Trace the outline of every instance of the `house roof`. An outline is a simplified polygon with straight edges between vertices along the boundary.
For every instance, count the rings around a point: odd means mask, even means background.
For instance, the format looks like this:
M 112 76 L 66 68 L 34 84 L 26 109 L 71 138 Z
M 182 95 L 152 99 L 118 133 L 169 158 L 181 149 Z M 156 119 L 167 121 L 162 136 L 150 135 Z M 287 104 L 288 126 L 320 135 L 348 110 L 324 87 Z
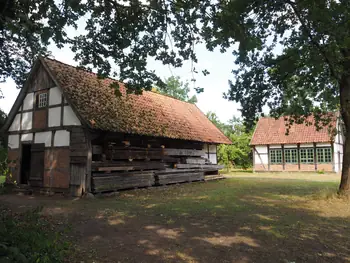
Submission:
M 63 63 L 58 61 L 46 58 L 40 58 L 55 81 L 60 87 L 80 119 L 91 128 L 109 131 L 178 139 L 199 141 L 211 143 L 218 143 L 231 144 L 231 142 L 199 109 L 196 105 L 181 101 L 177 99 L 159 94 L 154 92 L 144 91 L 142 95 L 127 94 L 125 86 L 119 82 L 120 89 L 122 96 L 116 97 L 113 89 L 110 84 L 117 81 L 109 78 L 103 79 L 98 79 L 96 74 Z
M 277 119 L 273 118 L 267 117 L 260 118 L 258 122 L 254 133 L 251 140 L 251 145 L 286 144 L 308 143 L 321 142 L 331 142 L 331 134 L 327 126 L 317 131 L 313 117 L 311 116 L 307 118 L 307 122 L 311 123 L 311 125 L 301 124 L 293 124 L 290 128 L 287 136 L 287 130 L 285 116 Z M 332 114 L 334 116 L 334 120 L 331 123 L 333 127 L 336 127 L 336 117 Z

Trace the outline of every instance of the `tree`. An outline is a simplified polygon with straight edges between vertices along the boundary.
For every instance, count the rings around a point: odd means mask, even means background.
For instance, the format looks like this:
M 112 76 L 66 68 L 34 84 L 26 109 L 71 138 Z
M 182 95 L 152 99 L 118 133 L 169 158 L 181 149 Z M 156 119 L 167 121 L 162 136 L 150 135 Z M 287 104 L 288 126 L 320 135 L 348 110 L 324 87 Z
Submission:
M 211 4 L 211 0 L 197 1 L 167 0 L 163 1 L 151 0 L 126 0 L 122 1 L 112 0 L 54 0 L 38 1 L 0 0 L 1 11 L 0 16 L 0 76 L 2 80 L 10 77 L 14 79 L 20 88 L 33 62 L 40 55 L 49 55 L 48 45 L 52 43 L 59 47 L 68 45 L 75 54 L 75 59 L 79 62 L 81 67 L 96 69 L 100 77 L 112 76 L 125 83 L 130 90 L 139 94 L 143 89 L 150 90 L 153 85 L 164 86 L 163 81 L 152 71 L 147 68 L 147 59 L 151 58 L 160 61 L 165 65 L 181 67 L 184 60 L 192 60 L 195 64 L 197 60 L 194 50 L 194 45 L 200 41 L 198 19 L 202 16 L 202 23 L 208 20 L 207 9 Z M 66 33 L 67 26 L 78 30 L 77 35 L 71 36 Z
M 214 112 L 208 112 L 207 117 L 232 141 L 232 145 L 226 145 L 222 144 L 218 146 L 217 157 L 218 155 L 218 162 L 225 165 L 227 169 L 235 167 L 245 169 L 252 166 L 252 153 L 251 149 L 249 145 L 251 139 L 252 133 L 251 131 L 247 131 L 245 126 L 239 118 L 233 117 L 229 122 L 229 124 L 222 123 Z
M 165 86 L 161 87 L 159 87 L 158 91 L 162 94 L 166 94 L 183 101 L 185 101 L 193 104 L 197 102 L 197 97 L 194 95 L 191 97 L 188 95 L 190 91 L 189 84 L 188 82 L 183 83 L 185 82 L 180 81 L 180 77 L 176 76 L 178 77 L 171 76 L 165 80 Z
M 194 46 L 202 41 L 210 51 L 217 47 L 223 52 L 238 42 L 238 49 L 233 53 L 237 67 L 233 72 L 235 77 L 225 98 L 240 102 L 242 106 L 242 115 L 251 127 L 265 104 L 271 107 L 271 116 L 290 115 L 289 124 L 304 122 L 311 113 L 315 116 L 317 126 L 329 126 L 330 118 L 326 113 L 331 110 L 339 109 L 346 129 L 345 137 L 350 138 L 350 1 L 346 0 L 237 0 L 233 1 L 223 0 L 160 0 L 127 0 L 123 1 L 111 0 L 76 0 L 16 1 L 0 0 L 3 9 L 0 15 L 0 78 L 11 77 L 20 85 L 25 78 L 30 65 L 38 54 L 48 55 L 47 45 L 51 42 L 60 47 L 66 44 L 70 46 L 81 66 L 97 69 L 99 77 L 111 75 L 126 83 L 128 88 L 139 94 L 143 89 L 150 90 L 153 85 L 164 86 L 163 82 L 154 72 L 147 69 L 147 59 L 151 58 L 161 61 L 164 65 L 181 66 L 185 59 L 197 63 Z M 340 192 L 350 194 L 350 141 L 346 139 Z M 78 22 L 85 24 L 85 31 L 73 37 L 68 35 L 64 29 L 68 26 L 78 28 Z M 118 69 L 113 68 L 113 64 L 118 64 Z M 209 73 L 203 69 L 204 76 Z M 193 65 L 192 72 L 197 72 Z
M 289 124 L 306 122 L 306 116 L 315 115 L 316 127 L 327 126 L 331 124 L 331 118 L 328 112 L 339 109 L 346 129 L 345 137 L 349 139 L 345 141 L 342 176 L 339 189 L 341 193 L 350 194 L 350 39 L 350 1 L 344 0 L 282 0 L 261 1 L 253 0 L 238 0 L 226 2 L 215 15 L 213 25 L 214 30 L 207 34 L 214 36 L 208 42 L 225 48 L 234 41 L 239 42 L 239 48 L 234 54 L 236 58 L 237 69 L 233 71 L 235 78 L 230 84 L 230 91 L 225 95 L 228 99 L 240 102 L 242 106 L 242 114 L 249 123 L 253 123 L 265 104 L 271 108 L 270 114 L 275 117 L 283 115 L 290 115 Z

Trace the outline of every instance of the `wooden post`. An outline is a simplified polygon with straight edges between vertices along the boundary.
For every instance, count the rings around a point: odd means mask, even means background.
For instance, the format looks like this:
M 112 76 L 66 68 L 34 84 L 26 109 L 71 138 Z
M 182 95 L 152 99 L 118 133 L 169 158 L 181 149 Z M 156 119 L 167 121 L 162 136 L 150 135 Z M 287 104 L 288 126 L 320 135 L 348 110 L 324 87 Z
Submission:
M 268 171 L 270 171 L 270 149 L 269 145 L 267 145 L 267 149 L 268 159 Z
M 255 171 L 255 153 L 256 149 L 255 151 L 255 145 L 252 146 L 253 161 L 253 174 Z
M 87 131 L 86 131 L 87 149 L 87 161 L 86 168 L 87 166 L 86 173 L 87 173 L 86 180 L 85 185 L 86 183 L 86 189 L 85 187 L 86 192 L 91 192 L 91 174 L 92 156 L 92 150 L 91 137 L 89 132 Z
M 285 159 L 284 148 L 284 144 L 281 144 L 282 152 L 282 165 L 284 171 L 285 169 Z
M 313 144 L 314 148 L 313 146 L 314 152 L 314 161 L 315 171 L 317 171 L 317 160 L 316 147 L 316 143 Z
M 208 159 L 210 162 L 210 157 L 209 144 L 207 144 L 207 149 Z
M 297 146 L 297 152 L 298 166 L 298 167 L 299 172 L 301 168 L 300 155 L 300 143 L 298 143 Z
M 331 155 L 332 161 L 332 171 L 335 172 L 335 162 L 334 158 L 335 160 L 334 155 L 334 144 L 331 140 L 331 151 L 332 157 Z

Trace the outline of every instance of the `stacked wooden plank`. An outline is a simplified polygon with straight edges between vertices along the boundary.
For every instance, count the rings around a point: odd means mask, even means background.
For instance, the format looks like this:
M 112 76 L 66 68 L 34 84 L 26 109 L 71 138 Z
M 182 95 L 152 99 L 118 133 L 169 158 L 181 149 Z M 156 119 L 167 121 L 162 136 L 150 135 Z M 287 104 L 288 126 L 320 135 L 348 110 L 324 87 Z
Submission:
M 187 182 L 199 181 L 204 180 L 204 172 L 199 170 L 188 169 L 184 170 L 176 169 L 166 169 L 168 170 L 160 171 L 156 171 L 154 172 L 155 180 L 156 185 L 162 185 L 178 183 Z
M 94 192 L 99 192 L 114 191 L 123 189 L 127 189 L 141 187 L 147 187 L 151 186 L 155 184 L 154 173 L 150 171 L 146 172 L 129 172 L 119 173 L 121 172 L 113 173 L 93 173 L 92 178 L 92 186 Z

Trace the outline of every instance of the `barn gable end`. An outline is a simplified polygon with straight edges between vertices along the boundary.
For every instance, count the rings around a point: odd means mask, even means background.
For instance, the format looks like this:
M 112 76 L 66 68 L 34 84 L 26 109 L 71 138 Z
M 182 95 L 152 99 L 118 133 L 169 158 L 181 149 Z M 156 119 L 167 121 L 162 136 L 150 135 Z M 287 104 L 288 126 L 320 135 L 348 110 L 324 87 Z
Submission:
M 38 60 L 34 66 L 27 81 L 10 112 L 9 117 L 3 128 L 8 135 L 8 145 L 9 159 L 11 161 L 11 175 L 8 179 L 19 184 L 27 184 L 57 189 L 65 189 L 69 187 L 70 177 L 70 146 L 72 129 L 75 127 L 80 128 L 82 127 L 81 121 L 70 105 L 61 89 L 52 77 L 42 61 Z M 39 171 L 30 171 L 27 175 L 23 170 L 29 155 L 35 158 L 40 158 L 44 161 L 32 160 L 28 161 L 27 166 L 36 166 Z M 35 178 L 29 173 L 36 173 L 40 179 L 31 181 L 30 177 Z M 37 145 L 43 145 L 38 148 Z

